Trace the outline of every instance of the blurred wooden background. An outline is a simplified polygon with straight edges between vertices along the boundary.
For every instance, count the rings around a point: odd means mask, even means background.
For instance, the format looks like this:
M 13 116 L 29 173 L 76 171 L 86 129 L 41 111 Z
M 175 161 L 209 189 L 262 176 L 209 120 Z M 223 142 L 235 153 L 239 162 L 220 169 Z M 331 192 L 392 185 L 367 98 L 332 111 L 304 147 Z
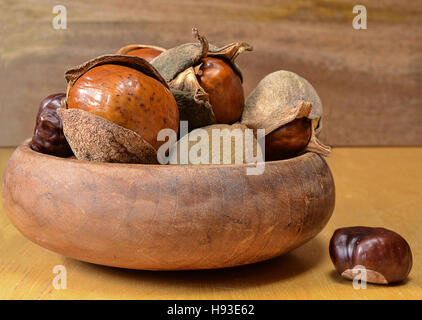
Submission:
M 194 25 L 216 45 L 223 45 L 240 39 L 254 45 L 254 52 L 242 55 L 238 61 L 244 72 L 246 94 L 250 92 L 263 76 L 278 69 L 291 70 L 308 79 L 318 91 L 325 107 L 325 127 L 321 137 L 324 142 L 335 146 L 390 145 L 422 145 L 422 29 L 421 25 L 422 1 L 400 0 L 360 0 L 356 2 L 348 0 L 257 0 L 235 1 L 220 0 L 204 1 L 199 0 L 93 1 L 42 1 L 0 0 L 0 146 L 14 146 L 33 133 L 34 120 L 40 100 L 51 93 L 65 91 L 64 73 L 67 68 L 99 55 L 114 52 L 122 46 L 131 43 L 150 43 L 168 48 L 184 42 L 192 41 L 191 29 Z M 364 4 L 368 12 L 368 30 L 352 29 L 353 5 Z M 54 30 L 52 26 L 52 7 L 58 3 L 67 7 L 67 30 Z

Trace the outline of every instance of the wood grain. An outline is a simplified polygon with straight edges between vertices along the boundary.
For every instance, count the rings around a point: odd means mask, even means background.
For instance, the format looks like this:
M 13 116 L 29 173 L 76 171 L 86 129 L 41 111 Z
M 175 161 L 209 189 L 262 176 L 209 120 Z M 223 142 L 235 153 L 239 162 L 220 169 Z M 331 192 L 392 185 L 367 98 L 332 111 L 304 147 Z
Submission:
M 259 175 L 247 175 L 247 165 L 212 165 L 206 166 L 184 165 L 135 165 L 89 162 L 52 157 L 32 151 L 26 141 L 14 153 L 5 172 L 3 184 L 3 206 L 10 220 L 27 238 L 43 247 L 80 260 L 103 265 L 146 270 L 186 270 L 228 267 L 252 263 L 272 258 L 288 252 L 315 237 L 327 223 L 334 209 L 335 192 L 331 172 L 322 157 L 312 152 L 291 159 L 266 163 L 264 172 Z
M 254 52 L 241 55 L 238 60 L 244 75 L 245 93 L 249 93 L 266 74 L 279 69 L 291 70 L 308 79 L 318 91 L 325 109 L 325 126 L 321 138 L 323 142 L 336 146 L 393 145 L 422 145 L 422 92 L 421 88 L 422 70 L 422 29 L 422 1 L 366 0 L 358 2 L 366 6 L 368 13 L 368 30 L 358 30 L 352 28 L 354 2 L 338 0 L 248 0 L 229 4 L 223 0 L 203 2 L 184 0 L 174 2 L 165 0 L 126 1 L 125 7 L 114 1 L 74 1 L 66 4 L 68 15 L 68 30 L 53 30 L 52 25 L 52 8 L 56 3 L 49 0 L 33 2 L 17 0 L 1 2 L 2 21 L 0 55 L 0 89 L 2 116 L 0 120 L 0 146 L 17 145 L 32 132 L 39 102 L 48 94 L 65 91 L 64 71 L 68 68 L 99 55 L 116 52 L 120 47 L 132 43 L 149 43 L 168 48 L 193 39 L 190 30 L 194 25 L 218 46 L 239 40 L 246 41 L 254 46 Z
M 326 228 L 314 239 L 303 246 L 284 256 L 268 261 L 247 266 L 217 270 L 169 272 L 134 271 L 95 265 L 67 258 L 42 248 L 23 237 L 9 221 L 0 205 L 0 299 L 7 299 L 287 299 L 422 299 L 422 195 L 422 173 L 420 166 L 422 159 L 422 148 L 334 148 L 332 157 L 328 159 L 336 184 L 336 209 Z M 329 239 L 336 228 L 355 225 L 382 226 L 400 233 L 409 243 L 413 251 L 414 265 L 407 283 L 388 287 L 368 284 L 367 289 L 355 290 L 350 281 L 344 280 L 336 273 L 328 254 Z M 52 269 L 56 265 L 64 265 L 67 270 L 67 290 L 55 290 L 52 284 L 55 275 Z M 14 149 L 0 149 L 0 177 L 11 154 Z

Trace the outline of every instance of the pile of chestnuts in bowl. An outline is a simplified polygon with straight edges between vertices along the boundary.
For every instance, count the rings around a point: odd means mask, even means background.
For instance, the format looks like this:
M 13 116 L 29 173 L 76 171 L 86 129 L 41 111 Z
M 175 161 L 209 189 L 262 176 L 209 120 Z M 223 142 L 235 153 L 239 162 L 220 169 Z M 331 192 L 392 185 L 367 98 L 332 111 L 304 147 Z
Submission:
M 167 49 L 152 45 L 134 44 L 123 47 L 115 53 L 96 57 L 66 71 L 66 92 L 50 95 L 41 102 L 36 120 L 34 135 L 17 149 L 8 163 L 3 182 L 4 207 L 12 223 L 30 240 L 48 249 L 79 260 L 110 266 L 151 270 L 186 270 L 219 268 L 248 264 L 272 258 L 288 252 L 312 239 L 325 227 L 334 210 L 335 192 L 333 177 L 324 157 L 332 150 L 317 139 L 323 127 L 323 107 L 317 92 L 308 81 L 293 72 L 280 70 L 265 76 L 248 96 L 244 97 L 242 72 L 235 60 L 239 55 L 253 48 L 246 42 L 235 42 L 219 48 L 193 28 L 195 41 Z M 333 241 L 330 248 L 333 258 L 340 255 L 335 245 L 346 245 L 341 241 Z M 338 271 L 348 276 L 350 267 L 343 265 Z
M 225 159 L 215 159 L 212 153 L 205 157 L 200 147 L 198 159 L 190 151 L 196 144 L 188 143 L 188 150 L 175 147 L 186 142 L 195 142 L 205 131 L 209 133 L 216 129 L 221 129 L 221 140 L 235 131 L 251 130 L 256 138 L 258 128 L 263 132 L 260 146 L 255 140 L 254 156 L 261 155 L 261 161 L 280 160 L 297 156 L 307 151 L 311 151 L 327 156 L 331 149 L 318 141 L 317 136 L 321 129 L 322 104 L 314 88 L 303 78 L 292 72 L 278 71 L 266 76 L 245 100 L 242 84 L 243 79 L 241 71 L 235 60 L 241 52 L 253 50 L 249 44 L 242 42 L 233 43 L 218 49 L 196 31 L 198 42 L 184 44 L 168 50 L 155 46 L 129 45 L 122 48 L 115 54 L 97 57 L 67 71 L 65 76 L 68 83 L 67 92 L 53 95 L 43 100 L 40 107 L 34 136 L 30 144 L 32 150 L 60 157 L 74 156 L 79 160 L 113 163 L 162 164 L 230 164 L 249 163 L 251 159 L 241 154 L 235 158 L 236 148 L 226 151 L 231 155 Z M 167 142 L 163 138 L 164 130 L 170 130 L 175 134 L 166 136 Z M 209 149 L 215 148 L 211 135 L 209 135 Z M 161 152 L 161 158 L 156 155 L 164 144 L 167 148 Z M 220 145 L 221 154 L 225 151 Z

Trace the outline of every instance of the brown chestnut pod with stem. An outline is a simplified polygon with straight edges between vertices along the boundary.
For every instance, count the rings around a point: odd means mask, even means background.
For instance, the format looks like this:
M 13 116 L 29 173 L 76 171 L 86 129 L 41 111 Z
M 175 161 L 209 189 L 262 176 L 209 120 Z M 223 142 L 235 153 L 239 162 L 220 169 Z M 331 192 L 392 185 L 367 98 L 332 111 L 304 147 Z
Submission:
M 116 53 L 116 54 L 120 55 L 124 55 L 137 56 L 142 58 L 150 62 L 155 58 L 161 54 L 163 52 L 167 50 L 163 48 L 158 46 L 157 46 L 141 44 L 131 44 L 123 47 L 119 49 Z
M 143 163 L 157 163 L 156 153 L 162 142 L 157 140 L 157 135 L 161 129 L 171 129 L 177 132 L 179 123 L 179 115 L 176 102 L 165 81 L 155 69 L 145 60 L 135 56 L 113 55 L 106 55 L 91 60 L 66 72 L 66 79 L 68 83 L 67 95 L 64 105 L 58 112 L 63 121 L 65 135 L 78 159 L 106 162 Z
M 255 129 L 265 129 L 266 149 L 265 147 L 266 160 L 279 160 L 294 156 L 305 151 L 312 151 L 326 156 L 330 154 L 331 148 L 321 143 L 317 137 L 322 127 L 322 103 L 317 93 L 307 80 L 292 72 L 286 71 L 276 71 L 262 79 L 246 100 L 241 122 L 251 128 Z
M 242 83 L 242 75 L 239 68 L 234 61 L 241 52 L 253 50 L 251 46 L 243 42 L 232 43 L 219 49 L 209 43 L 205 36 L 200 35 L 194 27 L 193 32 L 199 43 L 189 43 L 167 50 L 151 62 L 167 81 L 178 103 L 180 114 L 180 119 L 188 121 L 190 130 L 208 125 L 219 123 L 224 124 L 231 124 L 239 121 L 244 105 L 244 97 Z

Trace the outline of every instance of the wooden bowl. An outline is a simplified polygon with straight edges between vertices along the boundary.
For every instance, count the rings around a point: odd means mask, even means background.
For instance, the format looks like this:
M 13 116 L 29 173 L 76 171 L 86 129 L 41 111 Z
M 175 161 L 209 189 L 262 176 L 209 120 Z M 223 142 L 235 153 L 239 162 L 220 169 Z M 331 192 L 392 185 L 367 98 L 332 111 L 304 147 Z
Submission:
M 103 265 L 135 269 L 162 270 L 181 270 L 219 268 L 248 264 L 279 256 L 303 244 L 318 234 L 328 222 L 334 208 L 335 198 L 334 182 L 329 168 L 323 158 L 313 153 L 308 153 L 292 159 L 266 163 L 263 175 L 246 175 L 246 165 L 217 165 L 201 166 L 179 165 L 145 165 L 98 163 L 58 158 L 31 151 L 26 140 L 15 152 L 9 162 L 4 175 L 3 188 L 4 207 L 11 221 L 22 234 L 38 245 L 75 259 Z

